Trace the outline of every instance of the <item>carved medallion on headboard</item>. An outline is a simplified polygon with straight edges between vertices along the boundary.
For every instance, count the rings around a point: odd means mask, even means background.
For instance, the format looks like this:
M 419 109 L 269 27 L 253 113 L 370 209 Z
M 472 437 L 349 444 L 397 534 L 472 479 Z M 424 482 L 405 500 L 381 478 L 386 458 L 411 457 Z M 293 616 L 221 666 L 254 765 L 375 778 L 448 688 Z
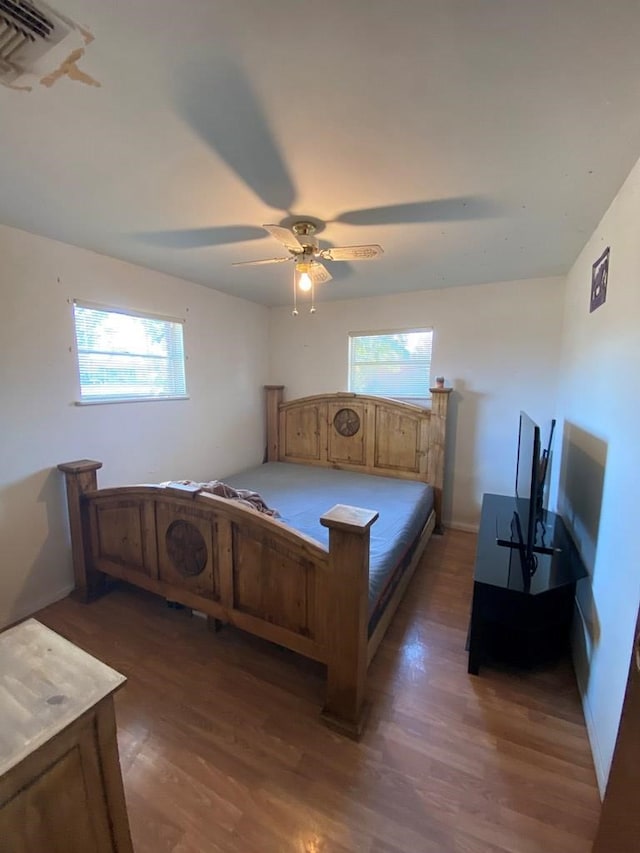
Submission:
M 327 401 L 327 419 L 330 425 L 328 430 L 327 447 L 327 460 L 332 463 L 364 466 L 366 462 L 365 446 L 368 432 L 367 415 L 367 408 L 362 402 L 350 399 L 347 406 L 343 400 Z
M 333 423 L 334 427 L 341 436 L 346 437 L 350 437 L 354 435 L 360 430 L 361 423 L 359 414 L 351 408 L 340 408 L 333 418 Z

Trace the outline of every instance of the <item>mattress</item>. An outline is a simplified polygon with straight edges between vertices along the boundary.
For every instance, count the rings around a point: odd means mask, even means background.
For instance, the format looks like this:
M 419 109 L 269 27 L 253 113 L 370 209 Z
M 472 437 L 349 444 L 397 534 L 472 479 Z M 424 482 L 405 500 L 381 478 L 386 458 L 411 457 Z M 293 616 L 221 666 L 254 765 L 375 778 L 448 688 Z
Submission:
M 369 612 L 372 617 L 380 600 L 387 597 L 390 585 L 397 582 L 397 570 L 423 527 L 433 507 L 433 488 L 424 483 L 301 464 L 269 462 L 224 478 L 224 482 L 236 488 L 250 489 L 259 493 L 270 508 L 276 509 L 282 522 L 328 547 L 329 530 L 320 524 L 319 518 L 337 503 L 376 510 L 380 516 L 370 529 Z

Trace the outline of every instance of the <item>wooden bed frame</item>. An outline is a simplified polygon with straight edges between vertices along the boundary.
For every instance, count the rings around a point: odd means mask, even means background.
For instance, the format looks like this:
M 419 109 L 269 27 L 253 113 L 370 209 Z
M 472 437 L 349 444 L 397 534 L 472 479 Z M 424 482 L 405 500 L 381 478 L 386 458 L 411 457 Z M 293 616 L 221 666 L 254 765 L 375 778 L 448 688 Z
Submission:
M 184 485 L 143 485 L 98 489 L 96 472 L 103 463 L 87 459 L 58 465 L 65 472 L 76 597 L 87 603 L 107 590 L 106 576 L 120 579 L 207 614 L 213 624 L 227 623 L 327 664 L 327 693 L 322 718 L 339 731 L 357 738 L 363 727 L 366 670 L 418 563 L 433 529 L 440 528 L 448 389 L 433 389 L 431 410 L 386 399 L 343 393 L 315 396 L 283 403 L 283 386 L 267 386 L 267 461 L 296 462 L 430 482 L 435 492 L 435 507 L 411 551 L 411 558 L 373 631 L 369 636 L 368 583 L 370 528 L 379 515 L 375 510 L 336 505 L 319 519 L 329 530 L 329 550 L 277 520 L 242 505 Z

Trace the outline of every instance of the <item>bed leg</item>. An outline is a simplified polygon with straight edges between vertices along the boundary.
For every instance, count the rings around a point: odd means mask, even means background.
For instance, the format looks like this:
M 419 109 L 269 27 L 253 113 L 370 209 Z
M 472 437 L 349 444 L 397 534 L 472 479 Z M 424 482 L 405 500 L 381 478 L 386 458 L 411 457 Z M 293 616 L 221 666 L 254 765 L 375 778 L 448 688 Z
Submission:
M 220 620 L 212 616 L 207 616 L 207 627 L 209 631 L 213 633 L 217 633 L 221 631 L 224 623 Z
M 81 498 L 85 493 L 97 489 L 97 471 L 103 463 L 91 460 L 80 460 L 74 462 L 58 464 L 58 469 L 65 473 L 69 523 L 71 538 L 73 567 L 75 582 L 75 588 L 71 596 L 86 604 L 106 592 L 106 575 L 93 569 L 88 558 L 89 548 L 89 536 L 88 523 Z
M 326 633 L 328 648 L 327 671 L 327 695 L 322 717 L 326 724 L 343 734 L 357 739 L 363 730 L 366 713 L 364 697 L 367 665 L 368 621 L 368 590 L 370 527 L 378 517 L 378 513 L 367 509 L 338 505 L 320 518 L 321 523 L 329 529 L 329 564 L 328 600 L 324 609 L 327 615 Z

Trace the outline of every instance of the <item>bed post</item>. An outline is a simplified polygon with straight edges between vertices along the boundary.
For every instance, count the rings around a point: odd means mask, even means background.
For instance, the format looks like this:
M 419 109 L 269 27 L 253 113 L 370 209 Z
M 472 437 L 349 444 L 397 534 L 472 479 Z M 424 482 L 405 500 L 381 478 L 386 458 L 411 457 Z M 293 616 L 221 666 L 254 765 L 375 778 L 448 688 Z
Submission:
M 359 738 L 364 722 L 364 695 L 368 658 L 368 594 L 370 528 L 379 515 L 376 511 L 337 504 L 320 518 L 321 524 L 329 529 L 329 572 L 325 605 L 327 648 L 327 695 L 322 717 L 329 726 L 350 737 Z
M 279 461 L 280 446 L 279 445 L 279 406 L 283 398 L 284 385 L 265 385 L 266 395 L 266 433 L 267 439 L 266 458 L 266 462 Z
M 444 469 L 447 411 L 451 388 L 431 388 L 432 400 L 430 423 L 430 428 L 429 450 L 427 464 L 427 481 L 434 487 L 434 505 L 436 516 L 436 532 L 442 533 L 442 495 L 444 483 Z
M 72 558 L 75 582 L 75 589 L 72 594 L 77 600 L 87 603 L 96 598 L 104 592 L 105 582 L 104 574 L 94 570 L 88 565 L 87 554 L 86 528 L 81 503 L 82 494 L 97 489 L 97 470 L 103 466 L 101 462 L 90 460 L 80 460 L 67 463 L 62 463 L 57 466 L 65 475 L 69 521 L 72 550 Z

